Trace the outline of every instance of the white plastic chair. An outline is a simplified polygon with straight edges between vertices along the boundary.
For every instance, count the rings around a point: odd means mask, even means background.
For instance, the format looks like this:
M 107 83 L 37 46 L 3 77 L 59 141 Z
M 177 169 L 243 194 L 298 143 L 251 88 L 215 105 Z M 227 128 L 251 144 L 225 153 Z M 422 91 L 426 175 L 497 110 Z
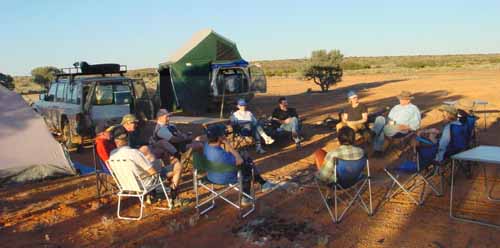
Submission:
M 119 189 L 117 193 L 118 197 L 117 215 L 119 219 L 135 220 L 139 220 L 143 217 L 144 201 L 144 197 L 150 192 L 161 186 L 161 188 L 167 200 L 168 208 L 157 207 L 157 209 L 165 210 L 172 209 L 172 203 L 168 195 L 164 184 L 166 180 L 162 179 L 159 174 L 152 175 L 145 178 L 141 178 L 136 174 L 132 168 L 136 166 L 133 161 L 125 159 L 111 160 L 111 158 L 108 162 L 117 185 Z M 123 196 L 128 197 L 138 197 L 141 205 L 139 217 L 129 217 L 120 215 L 121 200 Z M 150 179 L 154 182 L 148 185 L 145 183 L 145 179 Z

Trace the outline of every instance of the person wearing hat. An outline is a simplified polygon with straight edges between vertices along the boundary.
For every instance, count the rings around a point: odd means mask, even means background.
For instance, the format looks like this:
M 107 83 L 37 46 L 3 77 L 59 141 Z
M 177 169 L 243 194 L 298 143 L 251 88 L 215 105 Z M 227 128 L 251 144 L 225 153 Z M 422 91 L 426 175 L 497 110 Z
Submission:
M 341 115 L 341 121 L 336 126 L 337 134 L 342 127 L 347 126 L 354 130 L 356 132 L 366 129 L 366 123 L 368 119 L 368 113 L 367 109 L 365 105 L 359 102 L 357 93 L 351 90 L 347 94 L 347 98 L 350 104 L 346 107 Z
M 137 119 L 134 114 L 127 114 L 123 116 L 120 124 L 110 127 L 109 129 L 111 133 L 111 139 L 113 139 L 123 134 L 127 135 L 126 136 L 129 141 L 129 146 L 134 148 L 138 148 L 141 146 L 140 145 L 137 141 L 136 136 L 136 132 L 138 120 Z
M 448 105 L 442 105 L 437 109 L 442 112 L 443 116 L 444 125 L 441 131 L 434 128 L 426 129 L 417 132 L 416 141 L 416 145 L 419 146 L 423 144 L 430 145 L 437 145 L 437 150 L 434 159 L 435 162 L 440 163 L 444 160 L 447 153 L 451 151 L 449 146 L 451 139 L 452 134 L 451 130 L 451 126 L 454 125 L 466 128 L 458 119 L 458 110 L 454 106 Z
M 114 141 L 117 148 L 112 151 L 109 160 L 121 160 L 125 159 L 131 161 L 133 165 L 130 169 L 134 171 L 139 177 L 143 178 L 145 186 L 147 187 L 154 184 L 158 183 L 158 177 L 151 177 L 151 175 L 160 174 L 163 178 L 166 177 L 167 169 L 166 167 L 160 168 L 156 167 L 137 149 L 131 148 L 128 143 L 128 136 L 125 132 L 119 135 L 114 137 Z M 147 196 L 147 202 L 151 203 L 150 195 Z M 175 200 L 173 196 L 173 200 Z
M 386 137 L 401 137 L 412 131 L 419 129 L 421 120 L 421 113 L 417 106 L 413 105 L 410 101 L 414 98 L 411 93 L 407 91 L 403 91 L 398 95 L 399 103 L 390 110 L 387 120 L 384 116 L 378 116 L 375 120 L 372 130 L 375 134 L 373 145 L 374 151 L 378 153 L 383 152 L 385 140 Z
M 186 152 L 187 148 L 187 144 L 191 143 L 192 139 L 191 134 L 183 132 L 177 128 L 174 124 L 170 123 L 170 117 L 172 113 L 165 109 L 160 109 L 157 113 L 156 125 L 153 134 L 150 144 L 155 144 L 163 149 L 164 151 L 169 153 L 180 159 L 181 153 Z
M 243 191 L 250 195 L 251 183 L 252 168 L 254 171 L 254 181 L 260 184 L 262 192 L 267 192 L 275 188 L 276 184 L 267 181 L 262 178 L 254 166 L 252 159 L 248 157 L 243 157 L 232 145 L 230 141 L 226 139 L 226 126 L 220 124 L 216 125 L 210 126 L 206 129 L 206 136 L 197 138 L 198 141 L 193 143 L 193 150 L 203 150 L 204 157 L 209 161 L 239 167 L 241 168 L 243 179 Z M 210 182 L 217 184 L 232 184 L 237 183 L 237 171 L 227 172 L 211 172 L 207 172 L 207 177 Z M 243 205 L 248 205 L 251 203 L 249 199 L 243 197 L 242 202 Z
M 267 145 L 274 143 L 274 140 L 269 136 L 268 136 L 259 124 L 253 113 L 247 110 L 247 104 L 244 99 L 240 99 L 237 103 L 238 110 L 233 113 L 230 118 L 232 125 L 237 125 L 241 127 L 241 131 L 247 132 L 251 133 L 254 139 L 256 146 L 256 152 L 260 154 L 266 153 L 264 149 L 262 149 L 261 140 L 261 136 Z
M 104 122 L 100 122 L 96 127 L 95 134 L 96 132 L 95 143 L 96 152 L 101 161 L 105 163 L 108 161 L 111 151 L 115 149 L 116 147 L 113 140 L 112 140 L 110 127 Z

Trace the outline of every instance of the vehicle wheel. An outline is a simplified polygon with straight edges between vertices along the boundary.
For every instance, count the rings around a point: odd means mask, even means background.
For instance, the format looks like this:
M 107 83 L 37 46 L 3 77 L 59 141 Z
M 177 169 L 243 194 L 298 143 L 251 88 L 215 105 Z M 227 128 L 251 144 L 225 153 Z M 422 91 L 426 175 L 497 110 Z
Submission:
M 73 144 L 71 139 L 71 135 L 69 123 L 67 120 L 64 120 L 62 126 L 62 143 L 69 149 L 73 148 Z

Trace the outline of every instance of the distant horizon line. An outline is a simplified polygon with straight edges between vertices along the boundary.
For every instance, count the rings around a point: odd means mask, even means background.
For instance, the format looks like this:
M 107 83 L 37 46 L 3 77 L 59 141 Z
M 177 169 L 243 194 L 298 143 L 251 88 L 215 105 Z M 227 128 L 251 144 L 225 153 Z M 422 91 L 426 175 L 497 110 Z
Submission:
M 485 56 L 492 55 L 500 55 L 500 52 L 493 52 L 491 53 L 466 53 L 444 54 L 430 54 L 408 55 L 384 55 L 362 56 L 344 56 L 344 58 L 368 58 L 389 57 L 424 57 L 426 56 L 431 57 L 454 56 L 466 56 L 481 55 Z M 246 60 L 250 62 L 271 61 L 295 60 L 303 60 L 308 58 L 306 57 L 302 58 L 284 58 L 270 59 L 266 59 Z M 135 70 L 140 70 L 156 68 L 157 67 L 138 67 L 136 68 L 128 68 L 128 71 Z M 30 76 L 29 73 L 25 75 L 19 75 L 9 74 L 5 72 L 0 72 L 15 77 L 23 77 Z M 54 66 L 52 65 L 41 65 L 36 67 L 50 66 Z M 316 49 L 319 50 L 325 50 L 329 51 L 334 49 Z M 53 67 L 60 68 L 55 66 Z M 160 64 L 165 62 L 161 62 Z M 99 63 L 94 63 L 97 64 Z

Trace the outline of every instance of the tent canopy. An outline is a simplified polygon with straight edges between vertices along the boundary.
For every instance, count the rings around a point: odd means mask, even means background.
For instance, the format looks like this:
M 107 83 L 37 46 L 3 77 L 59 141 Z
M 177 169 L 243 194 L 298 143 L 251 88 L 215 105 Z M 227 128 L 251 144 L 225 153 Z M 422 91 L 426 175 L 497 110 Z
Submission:
M 167 103 L 162 106 L 172 110 L 172 104 L 192 113 L 204 108 L 209 100 L 210 84 L 210 74 L 214 66 L 227 64 L 231 64 L 241 66 L 246 66 L 249 64 L 242 59 L 235 43 L 210 29 L 206 29 L 198 32 L 176 52 L 170 57 L 169 62 L 165 63 L 159 65 L 160 82 L 159 83 L 160 95 L 162 102 L 167 101 Z
M 69 175 L 73 175 L 76 173 L 70 160 L 66 153 L 58 142 L 53 137 L 41 116 L 36 113 L 24 100 L 20 95 L 0 85 L 0 181 L 0 185 L 11 183 L 21 183 L 29 181 L 44 179 L 50 177 Z

